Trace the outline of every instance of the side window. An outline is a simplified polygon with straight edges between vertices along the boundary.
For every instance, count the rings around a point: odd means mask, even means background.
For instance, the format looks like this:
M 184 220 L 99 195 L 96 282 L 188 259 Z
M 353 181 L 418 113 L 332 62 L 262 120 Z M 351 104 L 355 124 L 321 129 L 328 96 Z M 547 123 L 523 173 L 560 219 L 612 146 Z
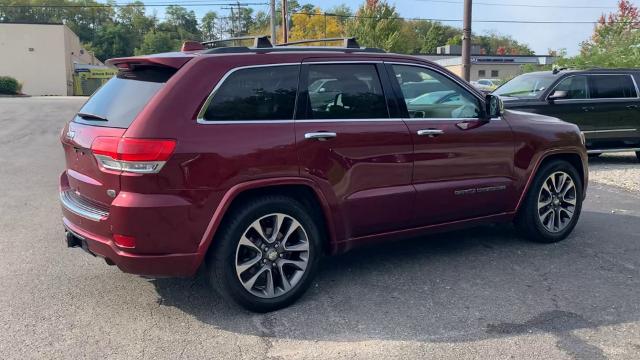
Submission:
M 589 93 L 588 84 L 586 76 L 569 76 L 561 81 L 554 89 L 554 91 L 566 91 L 568 96 L 563 99 L 585 99 L 589 98 Z
M 320 64 L 309 66 L 308 85 L 307 91 L 308 97 L 306 118 L 311 119 L 363 119 L 388 118 L 389 114 L 378 73 L 374 64 Z
M 465 89 L 452 80 L 441 74 L 425 68 L 405 65 L 393 65 L 394 74 L 400 86 L 410 117 L 415 118 L 476 118 L 480 116 L 480 105 L 479 100 Z
M 635 85 L 630 75 L 593 75 L 590 76 L 592 83 L 592 98 L 636 98 L 637 96 Z
M 293 116 L 298 80 L 299 65 L 284 65 L 241 69 L 236 71 L 226 78 L 220 87 L 215 92 L 209 102 L 202 118 L 208 121 L 272 120 L 292 120 Z

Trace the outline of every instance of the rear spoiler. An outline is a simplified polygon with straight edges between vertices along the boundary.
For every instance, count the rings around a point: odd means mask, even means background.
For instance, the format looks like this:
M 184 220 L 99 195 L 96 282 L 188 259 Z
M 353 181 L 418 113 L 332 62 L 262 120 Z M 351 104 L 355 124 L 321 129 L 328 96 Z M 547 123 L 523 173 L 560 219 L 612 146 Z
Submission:
M 105 62 L 107 65 L 116 67 L 125 70 L 127 69 L 132 70 L 137 66 L 156 66 L 167 67 L 175 69 L 178 69 L 193 58 L 195 56 L 179 52 L 175 52 L 173 53 L 165 53 L 153 55 L 116 58 L 109 59 Z

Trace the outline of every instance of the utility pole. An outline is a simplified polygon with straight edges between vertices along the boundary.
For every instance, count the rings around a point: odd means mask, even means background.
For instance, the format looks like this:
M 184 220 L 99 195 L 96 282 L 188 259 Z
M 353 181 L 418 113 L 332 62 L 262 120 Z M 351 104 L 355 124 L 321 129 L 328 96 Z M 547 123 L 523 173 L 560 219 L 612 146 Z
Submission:
M 465 81 L 470 81 L 471 67 L 471 38 L 472 30 L 471 32 L 472 24 L 472 0 L 464 0 L 463 32 L 462 39 L 462 74 Z
M 276 13 L 275 0 L 270 0 L 270 17 L 271 41 L 274 46 L 277 42 L 276 27 Z
M 287 9 L 287 0 L 282 0 L 282 19 L 283 39 L 283 43 L 287 43 L 288 41 L 288 34 Z

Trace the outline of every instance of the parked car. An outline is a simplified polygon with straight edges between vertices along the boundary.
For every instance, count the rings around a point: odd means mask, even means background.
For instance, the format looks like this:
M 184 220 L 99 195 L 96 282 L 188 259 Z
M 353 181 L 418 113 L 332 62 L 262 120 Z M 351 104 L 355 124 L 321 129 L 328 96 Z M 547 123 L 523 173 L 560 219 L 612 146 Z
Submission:
M 499 86 L 500 82 L 500 80 L 492 79 L 478 79 L 480 80 L 470 82 L 472 85 L 483 92 L 488 93 L 494 91 Z
M 608 69 L 594 69 L 581 71 L 550 71 L 529 73 L 518 76 L 497 89 L 494 94 L 501 96 L 506 108 L 552 116 L 578 125 L 585 135 L 588 153 L 592 156 L 610 152 L 635 151 L 640 161 L 640 95 L 637 84 L 640 79 L 640 70 Z
M 504 111 L 498 96 L 484 95 L 439 65 L 411 56 L 389 54 L 351 44 L 345 48 L 280 46 L 271 48 L 262 37 L 255 47 L 206 48 L 190 44 L 190 51 L 112 59 L 106 63 L 118 68 L 120 73 L 97 91 L 61 132 L 67 167 L 60 177 L 60 194 L 67 245 L 81 248 L 128 273 L 156 276 L 193 276 L 201 266 L 219 293 L 253 311 L 269 311 L 289 305 L 304 293 L 318 271 L 321 256 L 342 253 L 358 245 L 487 223 L 516 221 L 523 235 L 540 242 L 557 242 L 567 237 L 578 221 L 588 179 L 585 148 L 577 126 L 546 116 Z M 410 101 L 404 91 L 417 79 L 425 79 L 457 97 L 453 104 L 435 101 L 430 107 L 418 100 Z M 310 84 L 330 84 L 335 95 L 330 100 L 309 89 Z

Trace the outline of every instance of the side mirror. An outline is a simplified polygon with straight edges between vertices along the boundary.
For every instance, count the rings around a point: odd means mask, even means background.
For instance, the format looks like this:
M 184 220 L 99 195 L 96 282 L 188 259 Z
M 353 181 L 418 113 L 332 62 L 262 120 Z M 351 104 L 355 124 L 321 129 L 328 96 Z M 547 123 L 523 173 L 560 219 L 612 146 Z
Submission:
M 489 120 L 493 118 L 500 117 L 504 112 L 504 105 L 502 100 L 497 95 L 487 94 L 485 100 L 486 107 L 485 111 L 486 117 Z
M 318 92 L 318 93 L 322 93 L 326 92 L 326 89 L 323 87 L 319 89 Z
M 564 99 L 568 97 L 568 92 L 563 90 L 555 90 L 548 98 L 549 101 L 559 100 L 560 99 Z

